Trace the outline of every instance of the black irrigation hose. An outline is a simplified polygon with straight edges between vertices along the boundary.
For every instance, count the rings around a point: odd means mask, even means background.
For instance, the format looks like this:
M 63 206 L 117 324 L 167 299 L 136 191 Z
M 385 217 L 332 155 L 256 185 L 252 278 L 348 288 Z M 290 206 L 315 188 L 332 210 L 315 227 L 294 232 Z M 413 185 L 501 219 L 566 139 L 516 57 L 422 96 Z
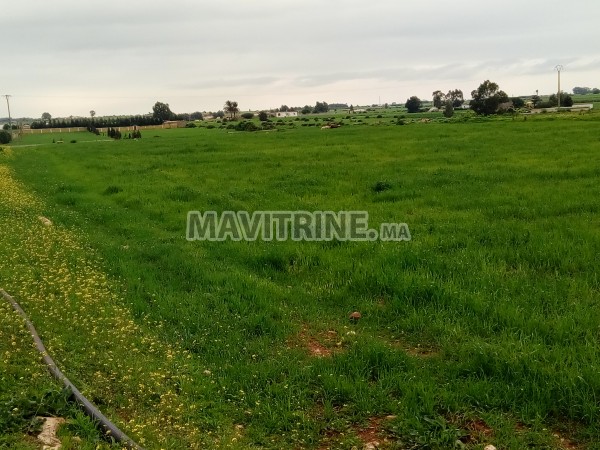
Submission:
M 22 308 L 6 291 L 0 288 L 0 294 L 11 304 L 14 309 L 24 320 L 34 340 L 37 349 L 42 355 L 43 359 L 52 375 L 63 384 L 66 389 L 71 392 L 76 401 L 83 409 L 86 414 L 99 424 L 101 429 L 110 437 L 121 444 L 130 449 L 137 450 L 144 450 L 138 445 L 98 410 L 96 406 L 85 397 L 81 393 L 60 370 L 56 365 L 54 361 L 49 355 L 35 328 Z

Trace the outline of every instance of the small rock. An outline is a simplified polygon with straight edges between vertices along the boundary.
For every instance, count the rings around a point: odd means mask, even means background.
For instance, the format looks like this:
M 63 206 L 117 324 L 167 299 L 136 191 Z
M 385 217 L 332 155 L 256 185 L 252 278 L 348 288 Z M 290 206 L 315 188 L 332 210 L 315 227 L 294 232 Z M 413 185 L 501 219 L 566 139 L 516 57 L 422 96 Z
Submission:
M 393 420 L 397 418 L 397 416 L 395 415 L 388 415 L 387 417 L 386 415 L 386 420 Z
M 367 443 L 363 446 L 363 450 L 375 450 L 378 448 L 379 448 L 380 443 L 377 441 L 372 441 Z
M 349 319 L 354 322 L 357 322 L 361 317 L 361 313 L 357 311 L 355 311 L 350 314 Z
M 48 227 L 51 226 L 52 226 L 52 224 L 51 220 L 43 216 L 38 216 L 38 218 L 43 225 Z
M 61 441 L 57 438 L 56 433 L 58 428 L 65 422 L 65 418 L 43 417 L 44 422 L 41 433 L 37 437 L 39 441 L 43 444 L 43 450 L 57 450 L 61 448 Z
M 497 450 L 495 446 L 490 444 L 490 445 L 485 446 L 484 449 L 485 450 Z

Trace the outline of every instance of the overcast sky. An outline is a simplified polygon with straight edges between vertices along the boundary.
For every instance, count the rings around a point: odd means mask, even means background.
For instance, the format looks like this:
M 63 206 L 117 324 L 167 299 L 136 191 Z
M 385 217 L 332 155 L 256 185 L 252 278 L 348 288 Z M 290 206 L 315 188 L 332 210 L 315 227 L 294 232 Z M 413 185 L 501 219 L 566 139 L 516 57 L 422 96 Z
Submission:
M 600 2 L 596 0 L 572 0 L 568 2 L 541 0 L 411 0 L 251 0 L 203 1 L 197 0 L 139 1 L 30 0 L 6 3 L 0 13 L 0 42 L 4 43 L 0 71 L 0 94 L 11 94 L 11 115 L 38 117 L 47 110 L 54 117 L 74 115 L 88 116 L 92 108 L 99 115 L 148 113 L 156 101 L 168 102 L 174 112 L 221 110 L 226 99 L 237 100 L 242 110 L 305 105 L 319 101 L 361 104 L 404 102 L 412 94 L 428 100 L 434 90 L 462 89 L 466 98 L 485 78 L 496 82 L 511 96 L 555 92 L 558 82 L 554 66 L 563 64 L 562 87 L 568 92 L 575 86 L 600 87 Z M 0 116 L 6 116 L 6 102 L 0 103 Z

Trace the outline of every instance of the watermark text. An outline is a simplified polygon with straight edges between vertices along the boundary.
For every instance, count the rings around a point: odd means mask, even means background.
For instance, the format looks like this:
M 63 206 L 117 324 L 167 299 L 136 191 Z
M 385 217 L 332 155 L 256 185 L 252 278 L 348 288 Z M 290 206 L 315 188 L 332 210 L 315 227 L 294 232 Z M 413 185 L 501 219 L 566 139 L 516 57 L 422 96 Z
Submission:
M 259 211 L 251 213 L 244 211 L 224 211 L 220 213 L 213 211 L 189 211 L 187 216 L 186 239 L 190 241 L 200 240 L 211 241 L 254 241 L 258 240 L 269 241 L 284 241 L 288 240 L 299 241 L 330 241 L 334 240 L 345 241 L 411 241 L 411 236 L 407 223 L 382 223 L 378 229 L 368 228 L 369 213 L 365 211 Z

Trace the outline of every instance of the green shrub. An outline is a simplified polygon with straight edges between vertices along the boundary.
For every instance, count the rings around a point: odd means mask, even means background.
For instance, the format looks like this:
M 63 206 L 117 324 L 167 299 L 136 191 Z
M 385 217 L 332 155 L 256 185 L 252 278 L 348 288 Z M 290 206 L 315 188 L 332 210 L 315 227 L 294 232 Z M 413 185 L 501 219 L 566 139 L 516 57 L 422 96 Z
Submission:
M 246 112 L 241 114 L 241 117 L 244 119 L 250 120 L 251 119 L 255 116 L 254 115 L 252 112 Z
M 379 193 L 388 190 L 390 190 L 392 187 L 391 183 L 390 183 L 386 181 L 378 181 L 372 187 L 373 192 Z
M 250 131 L 248 132 L 257 131 L 261 129 L 261 128 L 257 126 L 254 122 L 248 121 L 243 121 L 238 123 L 234 128 L 238 131 Z
M 103 194 L 106 195 L 111 195 L 119 193 L 123 191 L 122 187 L 111 185 L 104 190 Z
M 3 130 L 1 130 L 0 133 L 0 144 L 6 144 L 10 143 L 12 139 L 12 135 L 10 132 Z

